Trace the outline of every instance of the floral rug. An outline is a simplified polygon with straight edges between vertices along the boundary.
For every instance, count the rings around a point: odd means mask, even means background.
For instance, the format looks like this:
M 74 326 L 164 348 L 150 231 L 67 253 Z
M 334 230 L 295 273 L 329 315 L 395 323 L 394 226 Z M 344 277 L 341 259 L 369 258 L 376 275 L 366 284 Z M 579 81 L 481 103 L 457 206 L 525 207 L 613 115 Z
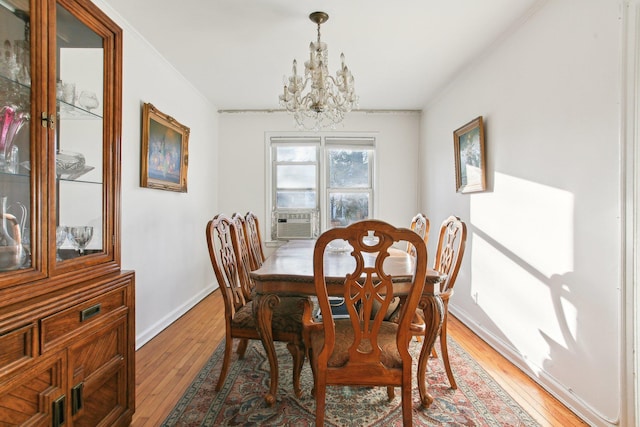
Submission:
M 220 344 L 162 425 L 173 426 L 315 426 L 315 400 L 310 394 L 312 378 L 308 362 L 304 366 L 301 378 L 302 398 L 295 398 L 292 385 L 292 359 L 284 344 L 276 343 L 279 367 L 277 402 L 271 408 L 265 404 L 264 395 L 268 389 L 269 365 L 260 341 L 250 341 L 244 358 L 239 360 L 234 352 L 229 372 L 221 392 L 214 392 L 223 358 L 224 344 Z M 413 426 L 538 426 L 534 419 L 526 412 L 454 341 L 449 338 L 449 356 L 459 390 L 450 389 L 441 359 L 431 358 L 428 363 L 428 377 L 429 391 L 435 399 L 429 409 L 422 409 L 416 384 L 413 391 Z M 393 401 L 388 402 L 386 387 L 329 387 L 327 391 L 325 426 L 402 426 L 399 388 Z M 412 340 L 411 351 L 417 355 L 421 344 Z

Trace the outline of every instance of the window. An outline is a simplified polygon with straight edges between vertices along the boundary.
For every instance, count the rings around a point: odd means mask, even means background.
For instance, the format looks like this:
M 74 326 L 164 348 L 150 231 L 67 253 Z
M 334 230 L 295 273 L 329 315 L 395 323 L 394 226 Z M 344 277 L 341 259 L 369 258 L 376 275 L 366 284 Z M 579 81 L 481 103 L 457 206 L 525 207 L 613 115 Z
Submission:
M 318 210 L 319 166 L 318 156 L 319 152 L 319 145 L 313 141 L 302 141 L 291 142 L 275 142 L 272 147 L 274 183 L 273 202 L 276 210 L 291 209 L 307 209 Z
M 374 165 L 375 137 L 349 136 L 281 137 L 272 136 L 268 138 L 269 152 L 267 169 L 270 183 L 267 211 L 272 214 L 272 223 L 267 235 L 277 238 L 274 232 L 276 215 L 284 213 L 313 212 L 312 217 L 318 220 L 317 226 L 323 230 L 336 226 L 343 226 L 359 220 L 369 218 L 373 215 L 374 189 Z
M 369 146 L 354 145 L 353 141 L 335 140 L 327 138 L 326 144 L 327 164 L 327 208 L 328 228 L 335 226 L 344 226 L 356 221 L 369 218 L 370 206 L 373 194 L 372 169 L 373 148 Z

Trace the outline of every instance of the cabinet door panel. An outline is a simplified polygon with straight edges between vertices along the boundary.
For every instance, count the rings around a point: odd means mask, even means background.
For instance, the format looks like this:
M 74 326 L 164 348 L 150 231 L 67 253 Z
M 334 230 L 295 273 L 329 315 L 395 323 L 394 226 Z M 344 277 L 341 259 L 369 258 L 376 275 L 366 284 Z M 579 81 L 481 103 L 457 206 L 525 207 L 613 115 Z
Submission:
M 78 344 L 71 346 L 69 353 L 69 363 L 72 388 L 81 389 L 80 405 L 76 405 L 75 413 L 72 413 L 74 426 L 94 426 L 104 423 L 108 424 L 107 420 L 113 421 L 122 414 L 127 406 L 126 355 L 127 338 L 126 315 L 113 322 L 109 322 L 107 326 Z
M 4 383 L 0 383 L 0 425 L 22 425 L 26 424 L 41 425 L 49 425 L 52 415 L 52 408 L 54 401 L 62 396 L 66 387 L 63 374 L 64 364 L 64 355 L 43 358 L 40 362 Z
M 35 126 L 40 124 L 35 108 L 32 104 L 32 55 L 32 34 L 37 37 L 38 31 L 32 30 L 31 8 L 28 1 L 2 1 L 0 5 L 0 254 L 0 289 L 24 279 L 24 270 L 32 269 L 34 251 L 31 245 L 34 233 L 38 233 L 39 224 L 34 221 L 37 207 L 32 178 L 36 176 L 33 166 L 32 147 L 37 143 L 36 138 L 44 133 Z
M 56 47 L 56 80 L 57 84 L 56 101 L 58 120 L 54 149 L 56 177 L 55 197 L 57 262 L 104 252 L 102 232 L 104 221 L 103 153 L 106 142 L 104 138 L 104 112 L 105 90 L 103 37 L 77 16 L 62 2 L 56 5 L 56 26 L 57 30 Z

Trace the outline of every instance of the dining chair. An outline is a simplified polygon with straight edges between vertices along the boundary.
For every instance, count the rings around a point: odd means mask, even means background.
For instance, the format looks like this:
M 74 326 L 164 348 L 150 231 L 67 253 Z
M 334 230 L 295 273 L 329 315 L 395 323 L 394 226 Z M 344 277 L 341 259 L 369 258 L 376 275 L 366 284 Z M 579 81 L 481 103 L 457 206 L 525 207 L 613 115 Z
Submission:
M 419 235 L 424 241 L 425 245 L 428 243 L 430 224 L 429 220 L 423 213 L 417 213 L 412 219 L 409 228 Z M 424 321 L 418 310 L 414 316 L 411 329 L 418 342 L 420 342 L 425 329 Z M 386 313 L 385 320 L 396 319 L 399 313 L 399 307 L 402 299 L 397 297 L 392 303 Z M 407 242 L 406 247 L 407 253 L 415 257 L 416 256 L 415 249 L 411 243 Z M 374 315 L 379 308 L 377 303 L 374 302 Z
M 223 214 L 219 214 L 207 223 L 206 230 L 207 243 L 212 264 L 223 298 L 224 306 L 225 332 L 225 351 L 220 376 L 216 385 L 216 391 L 220 390 L 228 372 L 234 339 L 240 339 L 237 349 L 240 358 L 244 357 L 249 339 L 260 339 L 253 312 L 253 301 L 246 300 L 240 281 L 241 267 L 235 248 L 239 246 L 239 236 L 242 232 L 229 217 Z M 304 308 L 304 299 L 288 298 L 283 298 L 280 304 L 276 305 L 273 310 L 272 320 L 273 340 L 287 342 L 287 347 L 293 358 L 293 383 L 296 396 L 301 396 L 300 381 L 300 374 L 304 360 L 305 351 L 302 336 L 302 325 L 301 321 Z
M 259 225 L 259 221 L 257 215 L 250 211 L 245 214 L 244 231 L 249 248 L 251 268 L 253 270 L 260 268 L 264 262 L 265 258 L 262 246 L 262 242 Z
M 412 425 L 412 408 L 411 385 L 412 359 L 409 349 L 410 334 L 409 327 L 424 287 L 427 267 L 425 262 L 415 263 L 416 268 L 405 289 L 408 293 L 397 323 L 384 320 L 385 312 L 394 297 L 394 288 L 391 277 L 385 273 L 385 261 L 389 256 L 389 250 L 394 243 L 407 241 L 414 245 L 418 257 L 426 259 L 427 255 L 424 240 L 408 228 L 399 229 L 385 222 L 377 220 L 364 220 L 345 227 L 332 228 L 321 235 L 315 243 L 313 259 L 315 288 L 322 317 L 322 322 L 313 321 L 310 304 L 306 303 L 303 321 L 304 329 L 303 333 L 314 377 L 314 392 L 316 403 L 316 426 L 323 426 L 327 385 L 387 386 L 389 400 L 394 396 L 394 387 L 401 386 L 403 425 Z M 326 256 L 336 256 L 327 245 L 335 239 L 344 239 L 354 250 L 336 255 L 343 257 L 351 256 L 354 261 L 354 270 L 338 281 L 324 277 Z M 349 318 L 340 320 L 332 317 L 327 286 L 336 289 L 337 285 L 342 289 Z M 380 303 L 381 309 L 372 317 L 374 300 Z M 375 236 L 377 240 L 370 239 L 370 231 Z
M 430 227 L 430 221 L 423 213 L 417 213 L 412 219 L 409 228 L 419 235 L 424 241 L 425 245 L 428 243 Z M 422 341 L 422 337 L 424 334 L 425 327 L 424 320 L 421 314 L 417 311 L 414 316 L 410 329 L 411 332 L 418 342 Z M 416 255 L 414 247 L 409 243 L 407 243 L 407 252 L 411 255 L 415 257 Z M 394 314 L 390 315 L 394 317 Z
M 231 219 L 235 226 L 237 233 L 237 244 L 234 248 L 235 254 L 239 264 L 239 276 L 241 287 L 245 300 L 250 301 L 253 299 L 253 294 L 255 285 L 249 274 L 252 270 L 251 265 L 251 258 L 246 231 L 245 217 L 238 213 L 233 213 Z
M 447 340 L 447 331 L 448 309 L 449 300 L 453 296 L 454 288 L 463 257 L 465 249 L 467 234 L 466 224 L 459 218 L 455 216 L 451 216 L 444 220 L 440 228 L 439 238 L 435 256 L 433 269 L 447 276 L 441 283 L 440 296 L 443 303 L 443 320 L 439 336 L 441 352 L 443 361 L 449 382 L 452 389 L 457 389 L 457 385 L 452 372 L 448 355 Z M 432 354 L 437 357 L 437 354 L 434 347 Z
M 428 218 L 422 213 L 417 213 L 412 219 L 410 226 L 411 230 L 412 230 L 420 236 L 421 236 L 426 245 L 428 242 L 430 227 L 430 222 Z M 407 243 L 407 251 L 410 255 L 415 256 L 415 252 L 413 246 L 409 243 Z

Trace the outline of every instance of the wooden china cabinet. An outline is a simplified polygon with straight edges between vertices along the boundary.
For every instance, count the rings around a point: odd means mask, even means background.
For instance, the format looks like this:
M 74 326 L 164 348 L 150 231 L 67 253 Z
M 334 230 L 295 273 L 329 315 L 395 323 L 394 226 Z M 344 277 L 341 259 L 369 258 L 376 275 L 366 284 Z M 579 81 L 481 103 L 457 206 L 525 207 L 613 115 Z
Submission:
M 120 154 L 122 66 L 122 30 L 89 0 L 0 0 L 0 426 L 93 426 L 129 425 L 134 411 L 134 273 L 120 269 Z

